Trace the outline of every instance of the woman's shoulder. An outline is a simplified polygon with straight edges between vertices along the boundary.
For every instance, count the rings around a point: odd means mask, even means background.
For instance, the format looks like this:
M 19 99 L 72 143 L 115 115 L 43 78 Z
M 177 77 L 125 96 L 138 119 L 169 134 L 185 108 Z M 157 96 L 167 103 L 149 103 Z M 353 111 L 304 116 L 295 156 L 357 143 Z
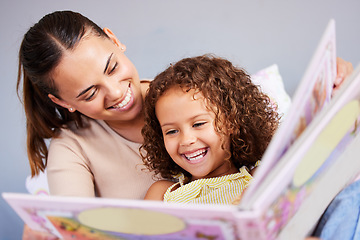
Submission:
M 122 144 L 126 140 L 123 140 L 121 136 L 115 133 L 104 121 L 100 120 L 86 119 L 84 122 L 84 127 L 80 127 L 73 124 L 69 124 L 66 128 L 62 128 L 59 132 L 57 136 L 50 140 L 50 149 L 52 145 L 67 145 L 76 146 L 74 145 L 83 146 L 88 146 L 90 147 L 99 145 L 99 142 L 105 143 L 106 142 L 113 142 L 113 144 Z M 116 140 L 115 142 L 114 137 Z
M 57 136 L 53 139 L 70 138 L 79 138 L 88 136 L 88 137 L 99 134 L 106 130 L 102 127 L 100 121 L 95 120 L 86 118 L 84 118 L 83 121 L 83 126 L 79 126 L 74 123 L 74 122 L 70 123 L 65 127 L 61 128 L 58 132 Z
M 142 95 L 145 96 L 149 87 L 150 83 L 151 83 L 152 79 L 144 79 L 140 80 Z
M 87 119 L 84 122 L 84 127 L 77 126 L 73 123 L 68 124 L 66 127 L 59 129 L 57 135 L 50 140 L 49 149 L 49 154 L 61 152 L 65 149 L 69 149 L 74 152 L 78 152 L 82 149 L 89 145 L 93 145 L 92 139 L 97 139 L 104 138 L 104 131 L 98 126 L 99 124 L 95 120 Z
M 107 151 L 110 153 L 119 151 L 124 152 L 133 151 L 138 152 L 141 144 L 132 142 L 124 138 L 118 134 L 111 128 L 102 120 L 86 119 L 86 127 L 81 128 L 74 125 L 69 125 L 69 127 L 61 129 L 57 137 L 51 139 L 50 143 L 49 152 L 58 149 L 70 149 L 75 152 L 79 152 L 92 153 L 96 151 L 102 152 Z
M 153 81 L 153 79 L 141 79 L 140 82 L 142 84 L 150 84 L 151 81 Z

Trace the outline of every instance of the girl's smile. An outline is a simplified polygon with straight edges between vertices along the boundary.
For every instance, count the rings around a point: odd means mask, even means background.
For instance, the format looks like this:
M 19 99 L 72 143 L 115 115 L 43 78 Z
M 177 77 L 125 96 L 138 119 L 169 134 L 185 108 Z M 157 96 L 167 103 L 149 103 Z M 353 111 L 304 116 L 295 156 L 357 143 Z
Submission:
M 191 152 L 183 153 L 184 158 L 190 162 L 188 163 L 194 164 L 199 163 L 204 160 L 205 157 L 208 151 L 208 148 L 203 148 Z

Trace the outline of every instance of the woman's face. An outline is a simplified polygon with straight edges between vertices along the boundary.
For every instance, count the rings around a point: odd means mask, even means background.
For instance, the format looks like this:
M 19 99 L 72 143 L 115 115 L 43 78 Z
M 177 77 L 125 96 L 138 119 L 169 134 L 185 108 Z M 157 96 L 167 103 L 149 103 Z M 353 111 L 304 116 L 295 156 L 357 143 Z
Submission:
M 89 34 L 83 38 L 73 50 L 66 50 L 60 63 L 55 69 L 52 76 L 58 89 L 59 99 L 50 94 L 49 95 L 52 101 L 72 111 L 76 110 L 89 117 L 95 119 L 105 120 L 110 123 L 112 121 L 130 121 L 139 116 L 143 106 L 143 100 L 138 73 L 130 60 L 124 55 L 125 46 L 118 41 L 114 35 L 110 32 L 110 39 Z

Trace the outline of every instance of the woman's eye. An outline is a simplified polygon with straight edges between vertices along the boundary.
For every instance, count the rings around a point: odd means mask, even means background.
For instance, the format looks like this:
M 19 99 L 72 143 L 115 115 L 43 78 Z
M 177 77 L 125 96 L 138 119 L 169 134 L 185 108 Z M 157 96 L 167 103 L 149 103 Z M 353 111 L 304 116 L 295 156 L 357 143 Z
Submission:
M 118 65 L 118 63 L 116 62 L 109 72 L 109 74 L 110 74 L 114 72 Z
M 206 124 L 206 122 L 200 122 L 193 124 L 193 127 L 197 128 L 196 127 L 204 126 L 202 125 Z
M 92 100 L 92 99 L 96 92 L 96 90 L 93 90 L 91 94 L 89 94 L 91 95 L 86 98 L 85 97 L 85 101 L 89 101 Z

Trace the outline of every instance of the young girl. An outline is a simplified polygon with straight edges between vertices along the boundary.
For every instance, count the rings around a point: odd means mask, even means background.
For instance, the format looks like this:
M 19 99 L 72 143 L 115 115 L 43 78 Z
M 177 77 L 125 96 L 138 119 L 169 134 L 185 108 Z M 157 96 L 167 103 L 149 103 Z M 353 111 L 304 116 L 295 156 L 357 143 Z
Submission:
M 142 158 L 147 168 L 162 176 L 165 180 L 155 182 L 147 192 L 145 199 L 162 200 L 169 202 L 230 204 L 248 185 L 253 177 L 248 173 L 261 158 L 278 125 L 279 116 L 271 104 L 269 98 L 259 90 L 257 86 L 252 83 L 249 76 L 242 70 L 235 67 L 227 60 L 207 55 L 184 59 L 173 65 L 157 76 L 151 84 L 145 100 L 145 125 L 142 131 L 144 139 Z

